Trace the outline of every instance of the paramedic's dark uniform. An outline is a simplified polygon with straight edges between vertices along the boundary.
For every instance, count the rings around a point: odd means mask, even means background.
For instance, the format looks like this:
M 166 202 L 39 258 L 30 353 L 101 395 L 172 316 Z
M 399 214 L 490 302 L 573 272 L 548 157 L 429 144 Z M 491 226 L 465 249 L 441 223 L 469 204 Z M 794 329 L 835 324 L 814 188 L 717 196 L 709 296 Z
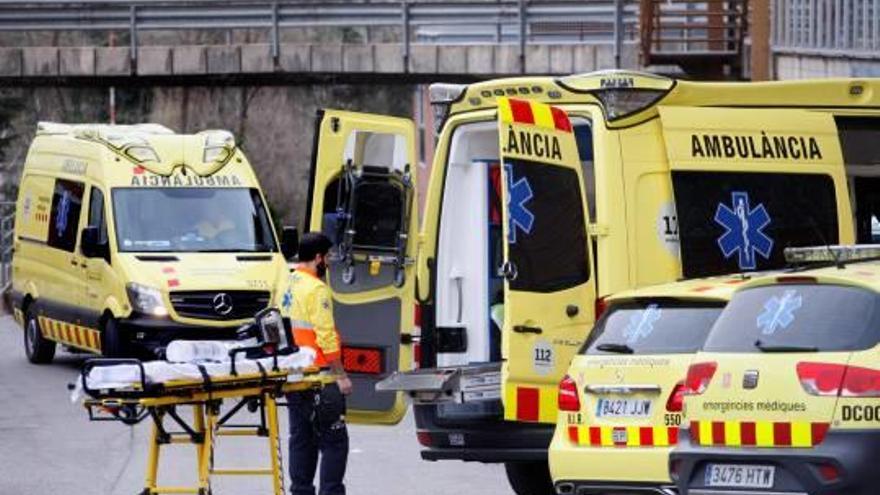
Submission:
M 345 420 L 345 399 L 336 383 L 329 383 L 319 392 L 307 391 L 288 394 L 290 433 L 290 473 L 292 482 L 291 495 L 315 495 L 314 479 L 320 451 L 321 462 L 319 495 L 342 495 L 346 491 L 343 483 L 349 447 L 349 441 Z M 339 358 L 341 350 L 341 342 L 333 320 L 331 290 L 312 272 L 299 267 L 290 277 L 289 295 L 284 308 L 290 318 L 294 338 L 298 346 L 312 348 L 316 353 L 316 365 L 326 369 L 329 362 Z

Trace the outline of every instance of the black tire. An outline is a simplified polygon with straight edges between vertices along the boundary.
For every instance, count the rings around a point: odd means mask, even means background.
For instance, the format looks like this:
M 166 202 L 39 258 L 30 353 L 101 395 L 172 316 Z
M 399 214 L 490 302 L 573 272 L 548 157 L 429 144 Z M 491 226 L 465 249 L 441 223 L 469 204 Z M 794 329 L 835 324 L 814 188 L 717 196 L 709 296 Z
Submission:
M 43 337 L 38 319 L 33 309 L 29 308 L 26 313 L 24 331 L 24 344 L 26 356 L 31 363 L 36 364 L 46 364 L 51 363 L 55 355 L 56 349 L 56 343 Z
M 509 484 L 513 490 L 518 495 L 556 495 L 547 462 L 523 462 L 515 463 L 505 463 L 505 468 Z
M 121 358 L 128 357 L 127 345 L 123 337 L 122 332 L 116 320 L 112 317 L 108 317 L 103 326 L 101 334 L 102 346 L 102 356 L 109 358 Z

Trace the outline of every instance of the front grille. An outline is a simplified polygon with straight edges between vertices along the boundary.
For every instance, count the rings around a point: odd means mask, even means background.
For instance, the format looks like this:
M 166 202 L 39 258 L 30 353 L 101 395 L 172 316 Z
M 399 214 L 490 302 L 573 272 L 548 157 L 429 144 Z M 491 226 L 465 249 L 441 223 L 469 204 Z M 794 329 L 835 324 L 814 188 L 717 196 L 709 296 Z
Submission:
M 270 293 L 266 291 L 180 291 L 170 293 L 170 299 L 175 312 L 182 317 L 211 320 L 235 320 L 251 318 L 258 312 L 268 306 L 270 301 Z M 231 309 L 226 310 L 227 304 Z

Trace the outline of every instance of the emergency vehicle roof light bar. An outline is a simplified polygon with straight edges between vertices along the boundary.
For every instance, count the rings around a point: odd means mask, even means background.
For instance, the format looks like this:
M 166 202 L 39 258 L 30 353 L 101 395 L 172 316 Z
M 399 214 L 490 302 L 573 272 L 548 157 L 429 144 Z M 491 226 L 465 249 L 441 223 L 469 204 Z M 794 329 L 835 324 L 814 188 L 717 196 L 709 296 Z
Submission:
M 854 261 L 863 261 L 875 259 L 880 259 L 880 244 L 872 244 L 870 245 L 838 245 L 803 247 L 793 247 L 785 248 L 784 255 L 786 262 L 794 264 L 815 263 L 842 263 Z
M 61 124 L 41 121 L 38 125 L 37 135 L 53 134 L 70 135 L 76 138 L 100 143 L 104 145 L 135 163 L 154 162 L 159 162 L 160 158 L 155 150 L 147 140 L 145 136 L 156 135 L 171 135 L 175 133 L 167 128 L 158 124 L 118 125 L 90 124 Z
M 197 133 L 206 137 L 203 154 L 203 162 L 208 163 L 212 162 L 219 163 L 224 163 L 232 157 L 236 144 L 234 136 L 231 132 L 224 130 L 208 130 Z
M 451 105 L 462 97 L 468 85 L 447 83 L 436 83 L 429 86 L 429 99 L 434 115 L 434 130 L 435 134 L 439 133 L 442 126 L 449 114 Z

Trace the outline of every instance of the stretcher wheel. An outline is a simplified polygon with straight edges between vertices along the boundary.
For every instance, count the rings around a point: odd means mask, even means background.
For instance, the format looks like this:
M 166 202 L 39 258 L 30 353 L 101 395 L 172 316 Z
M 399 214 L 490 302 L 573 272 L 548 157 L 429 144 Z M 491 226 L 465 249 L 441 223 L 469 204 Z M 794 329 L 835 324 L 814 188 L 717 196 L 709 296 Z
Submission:
M 26 315 L 24 332 L 24 343 L 26 355 L 30 362 L 36 364 L 45 364 L 49 363 L 53 360 L 56 350 L 56 342 L 44 338 L 42 334 L 39 322 L 33 309 L 33 304 L 28 309 Z

